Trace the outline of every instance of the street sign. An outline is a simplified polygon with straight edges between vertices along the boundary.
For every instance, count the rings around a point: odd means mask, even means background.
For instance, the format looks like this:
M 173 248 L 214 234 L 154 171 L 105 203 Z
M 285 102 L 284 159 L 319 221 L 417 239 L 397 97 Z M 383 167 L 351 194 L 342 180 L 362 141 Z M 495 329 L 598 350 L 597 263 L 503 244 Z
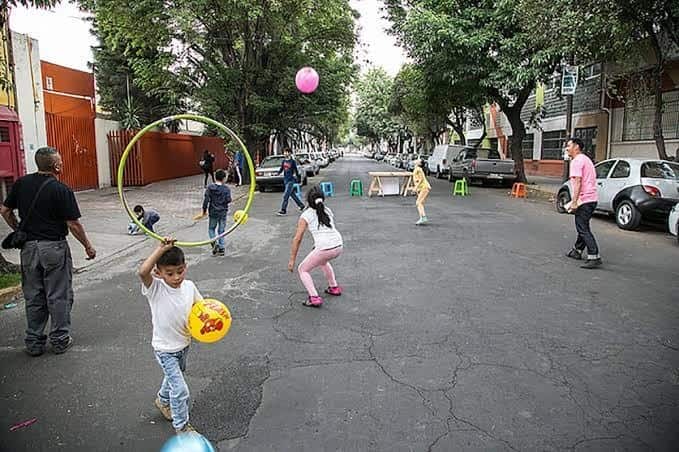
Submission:
M 573 95 L 576 89 L 578 78 L 578 66 L 572 65 L 565 65 L 563 69 L 562 78 L 561 95 Z

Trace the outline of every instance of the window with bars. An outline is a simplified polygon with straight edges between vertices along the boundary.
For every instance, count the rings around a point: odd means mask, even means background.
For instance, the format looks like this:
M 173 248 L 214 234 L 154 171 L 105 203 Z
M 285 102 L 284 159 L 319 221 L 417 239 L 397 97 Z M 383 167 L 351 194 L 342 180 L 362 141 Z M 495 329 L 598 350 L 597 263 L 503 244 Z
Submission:
M 623 141 L 640 141 L 653 139 L 653 124 L 655 113 L 654 98 L 651 96 L 635 101 L 628 100 L 624 108 L 623 131 Z M 663 135 L 665 139 L 675 139 L 679 138 L 679 89 L 662 93 L 663 105 L 662 125 L 663 131 Z
M 10 142 L 10 132 L 8 127 L 0 127 L 0 142 Z
M 542 136 L 542 142 L 541 159 L 546 160 L 562 160 L 567 136 L 565 130 L 544 132 Z

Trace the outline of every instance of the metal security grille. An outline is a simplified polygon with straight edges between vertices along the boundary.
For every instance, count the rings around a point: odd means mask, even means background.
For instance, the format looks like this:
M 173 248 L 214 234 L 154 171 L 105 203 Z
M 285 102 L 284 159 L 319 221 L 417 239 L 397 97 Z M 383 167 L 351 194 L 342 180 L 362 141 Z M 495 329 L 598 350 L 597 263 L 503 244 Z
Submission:
M 633 103 L 629 100 L 624 109 L 623 132 L 623 141 L 641 141 L 653 139 L 654 103 L 653 97 L 646 97 Z M 663 93 L 663 108 L 662 123 L 663 135 L 665 139 L 674 139 L 679 138 L 679 90 L 674 90 Z
M 564 130 L 556 131 L 544 132 L 542 138 L 542 148 L 541 159 L 546 160 L 563 160 L 563 151 L 565 147 L 566 135 L 566 131 Z

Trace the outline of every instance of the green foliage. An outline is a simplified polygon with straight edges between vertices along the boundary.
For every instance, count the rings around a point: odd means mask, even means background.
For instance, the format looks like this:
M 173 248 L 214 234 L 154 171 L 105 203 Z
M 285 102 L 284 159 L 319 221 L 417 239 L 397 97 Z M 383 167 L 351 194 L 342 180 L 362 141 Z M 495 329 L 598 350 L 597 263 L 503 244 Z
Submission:
M 9 273 L 5 274 L 0 274 L 0 289 L 11 287 L 21 284 L 21 273 Z
M 131 94 L 141 110 L 141 119 L 188 109 L 200 112 L 226 124 L 239 132 L 250 146 L 267 139 L 271 133 L 282 134 L 303 131 L 329 140 L 335 137 L 346 118 L 349 85 L 355 73 L 352 56 L 356 39 L 353 29 L 353 13 L 346 0 L 304 0 L 300 1 L 222 0 L 167 1 L 159 0 L 81 0 L 82 6 L 95 12 L 95 25 L 103 46 L 94 53 L 106 94 L 101 96 L 104 106 L 115 111 L 123 111 L 125 102 L 123 77 L 131 79 Z M 311 95 L 302 95 L 294 86 L 295 73 L 301 66 L 313 66 L 321 76 L 320 87 Z
M 401 126 L 395 121 L 389 108 L 391 101 L 394 82 L 382 68 L 374 68 L 366 72 L 356 84 L 357 106 L 355 118 L 356 135 L 365 137 L 375 144 L 383 140 L 393 140 L 395 136 L 403 132 Z

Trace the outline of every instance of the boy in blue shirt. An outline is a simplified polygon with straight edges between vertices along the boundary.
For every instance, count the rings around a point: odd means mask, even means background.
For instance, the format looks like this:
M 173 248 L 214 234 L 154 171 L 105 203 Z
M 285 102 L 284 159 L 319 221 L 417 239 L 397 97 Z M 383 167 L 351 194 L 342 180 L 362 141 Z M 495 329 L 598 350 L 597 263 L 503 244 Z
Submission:
M 216 182 L 208 186 L 205 191 L 203 206 L 203 215 L 209 213 L 208 234 L 211 239 L 224 233 L 225 229 L 228 210 L 228 206 L 232 199 L 230 190 L 224 183 L 226 176 L 225 171 L 220 169 L 215 173 Z M 224 243 L 224 237 L 219 237 L 213 246 L 212 255 L 224 256 L 225 252 Z M 214 232 L 217 228 L 217 233 Z
M 281 208 L 277 215 L 282 216 L 287 214 L 287 208 L 290 196 L 294 200 L 300 210 L 304 211 L 304 205 L 297 195 L 294 191 L 294 185 L 300 178 L 299 172 L 295 160 L 291 155 L 291 149 L 286 147 L 283 152 L 285 157 L 277 174 L 283 173 L 284 177 L 284 182 L 285 188 Z

